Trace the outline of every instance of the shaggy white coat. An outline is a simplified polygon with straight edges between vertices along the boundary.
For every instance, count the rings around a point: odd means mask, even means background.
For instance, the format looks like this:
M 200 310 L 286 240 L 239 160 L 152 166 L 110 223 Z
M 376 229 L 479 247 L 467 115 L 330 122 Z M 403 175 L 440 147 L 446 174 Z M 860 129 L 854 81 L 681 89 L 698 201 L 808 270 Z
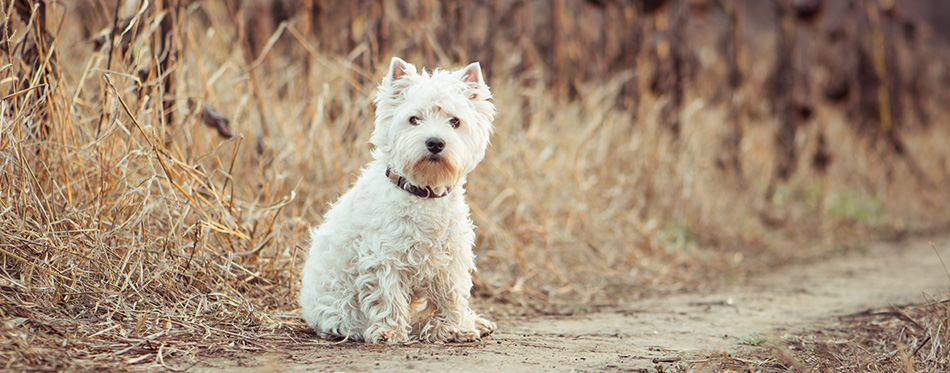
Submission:
M 416 339 L 428 341 L 472 341 L 489 334 L 496 328 L 495 324 L 477 315 L 470 307 L 471 274 L 475 269 L 473 249 L 475 236 L 469 208 L 464 199 L 466 175 L 482 160 L 491 134 L 494 111 L 489 88 L 484 82 L 478 62 L 456 72 L 438 71 L 417 73 L 415 67 L 395 57 L 375 99 L 377 107 L 375 129 L 370 141 L 374 146 L 373 161 L 363 168 L 357 181 L 326 213 L 324 223 L 312 231 L 308 259 L 304 267 L 299 301 L 305 321 L 324 338 L 343 338 L 373 342 L 400 342 Z M 431 199 L 421 198 L 397 187 L 385 174 L 387 167 L 413 184 L 434 189 L 437 194 L 450 189 L 448 196 Z M 426 140 L 434 137 L 444 139 L 445 149 L 435 156 L 425 147 Z

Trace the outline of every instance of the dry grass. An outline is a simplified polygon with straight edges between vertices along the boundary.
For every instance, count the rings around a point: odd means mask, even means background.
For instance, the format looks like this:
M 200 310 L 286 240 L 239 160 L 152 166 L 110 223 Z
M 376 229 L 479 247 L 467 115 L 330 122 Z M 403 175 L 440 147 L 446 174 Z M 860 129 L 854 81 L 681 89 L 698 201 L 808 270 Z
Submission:
M 298 323 L 293 311 L 297 251 L 306 224 L 299 219 L 282 215 L 284 210 L 295 199 L 285 175 L 276 174 L 268 165 L 281 155 L 275 148 L 257 152 L 242 136 L 225 142 L 199 124 L 196 112 L 178 106 L 181 122 L 162 126 L 162 105 L 155 105 L 163 81 L 152 75 L 142 82 L 129 75 L 143 65 L 121 63 L 106 72 L 107 55 L 89 52 L 90 45 L 69 46 L 61 41 L 57 65 L 42 65 L 38 71 L 56 71 L 60 79 L 38 73 L 31 86 L 44 86 L 0 103 L 0 170 L 0 250 L 3 262 L 0 284 L 3 347 L 0 352 L 6 367 L 51 370 L 88 369 L 95 366 L 160 366 L 179 369 L 200 352 L 260 349 L 275 330 Z M 219 97 L 205 89 L 214 85 L 197 60 L 179 64 L 177 73 L 184 82 L 200 81 L 196 85 L 182 84 L 180 96 L 201 100 L 233 100 L 232 113 L 246 110 L 224 88 Z M 4 89 L 10 91 L 15 79 L 30 68 L 23 61 L 2 67 Z M 239 84 L 238 68 L 224 61 L 225 85 Z M 67 23 L 61 35 L 74 31 Z M 145 96 L 136 94 L 144 86 Z M 49 127 L 45 134 L 36 128 Z
M 157 61 L 153 47 L 160 31 L 155 13 L 143 13 L 144 25 L 128 52 L 93 52 L 78 30 L 76 15 L 70 13 L 55 34 L 55 52 L 35 66 L 22 59 L 0 62 L 0 246 L 0 358 L 5 368 L 44 370 L 185 368 L 199 355 L 254 350 L 297 338 L 302 324 L 296 311 L 297 272 L 302 262 L 307 228 L 320 222 L 327 205 L 349 185 L 369 155 L 374 82 L 382 72 L 361 70 L 347 58 L 320 54 L 291 23 L 279 28 L 284 40 L 249 60 L 238 43 L 239 28 L 222 4 L 201 1 L 187 9 L 180 30 L 174 34 L 184 56 L 165 74 L 148 69 Z M 930 204 L 946 202 L 946 127 L 907 136 L 917 146 L 909 150 L 929 176 L 929 184 L 917 181 L 910 170 L 851 133 L 836 112 L 815 114 L 827 120 L 835 161 L 825 177 L 804 172 L 766 198 L 773 155 L 770 118 L 739 116 L 747 134 L 741 148 L 742 172 L 727 173 L 713 166 L 731 109 L 689 96 L 682 111 L 683 133 L 675 141 L 657 118 L 664 99 L 645 95 L 636 109 L 616 110 L 622 86 L 639 72 L 628 71 L 606 82 L 582 85 L 577 100 L 553 97 L 537 78 L 551 73 L 537 65 L 520 73 L 496 71 L 490 76 L 499 113 L 489 156 L 470 179 L 468 189 L 478 233 L 479 293 L 532 311 L 560 312 L 574 304 L 607 304 L 651 292 L 695 287 L 716 274 L 757 270 L 780 261 L 809 255 L 809 250 L 785 251 L 794 245 L 815 244 L 821 250 L 883 226 L 903 229 Z M 197 109 L 208 103 L 228 117 L 237 136 L 226 140 L 204 125 Z M 164 123 L 162 84 L 170 75 L 175 81 L 174 123 Z M 423 54 L 407 49 L 389 51 L 417 63 Z M 751 105 L 758 104 L 752 83 L 743 93 Z M 28 89 L 16 84 L 29 75 Z
M 783 338 L 767 345 L 757 353 L 747 353 L 742 356 L 715 356 L 694 364 L 689 371 L 702 372 L 712 372 L 728 370 L 743 372 L 939 372 L 950 370 L 950 336 L 946 333 L 950 323 L 950 301 L 945 293 L 944 299 L 931 298 L 928 302 L 918 305 L 894 306 L 883 309 L 871 309 L 855 314 L 844 316 L 833 325 Z
M 950 324 L 950 303 L 945 294 L 943 299 L 933 299 L 923 304 L 867 311 L 857 314 L 843 317 L 841 327 L 824 332 L 804 336 L 788 341 L 799 354 L 809 354 L 801 359 L 820 370 L 824 369 L 882 371 L 923 372 L 947 371 L 950 367 L 950 338 L 946 332 Z

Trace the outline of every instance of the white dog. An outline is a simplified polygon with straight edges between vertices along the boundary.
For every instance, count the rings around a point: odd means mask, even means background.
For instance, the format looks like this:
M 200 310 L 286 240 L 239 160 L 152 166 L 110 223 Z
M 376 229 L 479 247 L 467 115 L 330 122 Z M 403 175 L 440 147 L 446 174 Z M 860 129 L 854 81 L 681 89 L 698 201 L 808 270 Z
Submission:
M 414 339 L 435 342 L 477 340 L 494 332 L 495 324 L 477 315 L 468 305 L 475 267 L 473 249 L 475 236 L 469 208 L 464 199 L 466 177 L 483 158 L 489 141 L 494 113 L 490 90 L 483 80 L 479 63 L 473 63 L 456 72 L 438 70 L 418 73 L 415 67 L 395 57 L 375 99 L 376 109 L 375 129 L 371 137 L 373 161 L 363 168 L 357 182 L 329 210 L 322 225 L 312 231 L 309 258 L 304 267 L 299 301 L 306 321 L 324 338 L 345 338 L 370 342 L 402 342 Z

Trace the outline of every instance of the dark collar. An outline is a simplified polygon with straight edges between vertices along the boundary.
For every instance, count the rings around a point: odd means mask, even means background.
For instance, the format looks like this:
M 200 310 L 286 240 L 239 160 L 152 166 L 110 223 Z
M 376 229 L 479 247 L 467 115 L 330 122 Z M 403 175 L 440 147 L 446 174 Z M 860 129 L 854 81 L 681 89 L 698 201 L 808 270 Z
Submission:
M 444 197 L 451 192 L 451 188 L 447 187 L 443 194 L 437 195 L 429 186 L 421 187 L 411 184 L 403 177 L 398 175 L 387 168 L 385 175 L 399 188 L 409 193 L 422 198 L 432 199 Z

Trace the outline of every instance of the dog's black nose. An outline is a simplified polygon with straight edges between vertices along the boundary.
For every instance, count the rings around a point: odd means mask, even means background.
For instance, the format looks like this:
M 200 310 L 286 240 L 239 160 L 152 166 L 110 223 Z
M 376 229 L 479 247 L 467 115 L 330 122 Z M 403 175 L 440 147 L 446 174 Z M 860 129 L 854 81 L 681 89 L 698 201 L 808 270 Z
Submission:
M 435 137 L 431 137 L 426 140 L 426 147 L 431 153 L 436 154 L 442 151 L 445 147 L 445 143 L 443 139 Z

